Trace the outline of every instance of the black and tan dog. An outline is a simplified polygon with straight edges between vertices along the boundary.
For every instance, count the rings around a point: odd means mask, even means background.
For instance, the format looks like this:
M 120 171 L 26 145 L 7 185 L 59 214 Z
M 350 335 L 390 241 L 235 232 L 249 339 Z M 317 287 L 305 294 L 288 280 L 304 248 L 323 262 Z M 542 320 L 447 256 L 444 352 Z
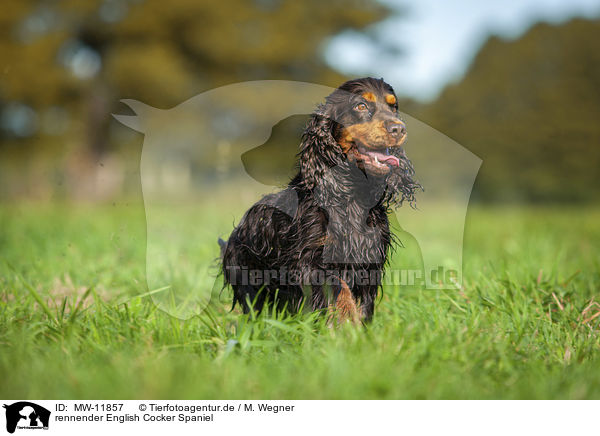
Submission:
M 300 148 L 297 174 L 284 191 L 267 196 L 249 209 L 226 243 L 222 241 L 222 269 L 225 280 L 234 289 L 234 304 L 239 303 L 246 313 L 252 309 L 260 311 L 266 303 L 296 311 L 301 306 L 313 309 L 336 308 L 341 319 L 370 320 L 393 238 L 390 232 L 388 218 L 390 208 L 405 201 L 415 202 L 414 192 L 420 186 L 413 180 L 414 170 L 402 147 L 406 139 L 406 128 L 398 113 L 398 104 L 393 88 L 382 80 L 366 78 L 346 82 L 326 98 L 326 103 L 317 107 L 304 131 Z

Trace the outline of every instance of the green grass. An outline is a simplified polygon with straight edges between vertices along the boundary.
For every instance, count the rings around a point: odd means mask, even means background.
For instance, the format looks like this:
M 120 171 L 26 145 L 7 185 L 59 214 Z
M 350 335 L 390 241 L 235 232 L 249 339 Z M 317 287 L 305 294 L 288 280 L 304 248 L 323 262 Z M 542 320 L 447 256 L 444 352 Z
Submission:
M 471 208 L 465 233 L 464 290 L 457 291 L 386 290 L 369 328 L 329 328 L 323 317 L 308 313 L 295 316 L 264 314 L 252 320 L 230 309 L 230 292 L 219 294 L 208 311 L 182 322 L 157 309 L 145 292 L 145 221 L 141 204 L 119 204 L 111 206 L 68 206 L 4 205 L 0 210 L 0 398 L 245 398 L 288 399 L 405 398 L 600 398 L 600 315 L 600 305 L 600 232 L 600 211 L 595 209 Z M 208 219 L 221 223 L 223 231 L 232 226 L 230 216 L 211 208 L 197 211 L 190 219 Z M 212 263 L 217 246 L 202 242 L 197 263 Z

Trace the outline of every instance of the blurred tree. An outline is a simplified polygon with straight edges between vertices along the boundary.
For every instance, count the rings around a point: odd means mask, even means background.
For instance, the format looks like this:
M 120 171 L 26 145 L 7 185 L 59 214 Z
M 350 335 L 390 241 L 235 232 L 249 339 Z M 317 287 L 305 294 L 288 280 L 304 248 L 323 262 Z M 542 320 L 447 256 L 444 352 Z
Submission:
M 25 161 L 36 155 L 40 159 L 63 156 L 65 151 L 79 150 L 76 154 L 83 160 L 98 160 L 105 152 L 110 142 L 108 123 L 111 112 L 118 110 L 117 103 L 119 98 L 134 98 L 158 107 L 171 107 L 202 91 L 233 82 L 260 79 L 291 79 L 336 86 L 345 78 L 327 67 L 321 55 L 322 48 L 328 37 L 347 29 L 362 29 L 386 16 L 388 9 L 374 0 L 354 2 L 306 0 L 227 0 L 216 2 L 205 0 L 178 0 L 170 2 L 159 0 L 11 0 L 4 2 L 0 22 L 0 56 L 4 61 L 0 86 L 0 154 L 14 158 L 20 154 Z M 40 157 L 42 148 L 48 150 L 48 156 Z
M 362 28 L 382 18 L 387 11 L 377 2 L 360 2 L 344 5 L 340 2 L 265 0 L 229 0 L 217 4 L 211 1 L 181 0 L 174 5 L 158 0 L 148 0 L 132 8 L 127 18 L 115 25 L 114 32 L 118 41 L 107 58 L 107 71 L 116 86 L 151 104 L 174 104 L 189 96 L 206 89 L 238 81 L 271 78 L 310 81 L 335 86 L 344 78 L 326 66 L 320 52 L 326 38 L 346 28 Z M 140 66 L 145 70 L 140 75 Z
M 538 24 L 517 41 L 505 41 L 493 36 L 484 44 L 465 77 L 458 83 L 447 87 L 437 101 L 414 112 L 424 121 L 462 144 L 484 160 L 476 185 L 476 192 L 480 200 L 568 201 L 600 200 L 600 77 L 600 52 L 597 47 L 600 36 L 600 21 L 576 19 L 560 26 Z

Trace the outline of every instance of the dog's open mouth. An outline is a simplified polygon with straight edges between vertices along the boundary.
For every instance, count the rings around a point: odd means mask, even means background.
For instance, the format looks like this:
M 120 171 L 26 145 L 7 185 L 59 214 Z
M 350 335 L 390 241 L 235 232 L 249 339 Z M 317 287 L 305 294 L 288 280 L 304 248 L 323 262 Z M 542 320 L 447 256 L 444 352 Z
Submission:
M 400 162 L 399 158 L 393 155 L 391 147 L 387 147 L 375 149 L 371 149 L 358 145 L 356 148 L 355 152 L 357 159 L 372 167 L 383 170 L 388 170 L 394 167 L 400 167 Z

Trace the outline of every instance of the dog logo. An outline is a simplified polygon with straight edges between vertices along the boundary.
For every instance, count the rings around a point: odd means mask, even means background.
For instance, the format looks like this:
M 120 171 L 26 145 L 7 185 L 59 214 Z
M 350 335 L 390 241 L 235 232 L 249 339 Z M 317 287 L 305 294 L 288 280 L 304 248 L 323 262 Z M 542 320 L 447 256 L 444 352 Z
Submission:
M 14 433 L 16 429 L 42 429 L 47 430 L 49 426 L 49 421 L 51 412 L 43 407 L 31 402 L 22 401 L 7 405 L 2 405 L 6 410 L 6 429 L 10 434 Z
M 246 209 L 257 200 L 251 193 L 272 190 L 274 186 L 281 186 L 281 181 L 260 177 L 265 173 L 262 169 L 282 151 L 276 126 L 287 129 L 284 120 L 301 118 L 314 112 L 315 106 L 335 89 L 303 82 L 279 81 L 255 81 L 228 85 L 202 93 L 168 110 L 155 109 L 136 100 L 121 100 L 133 110 L 134 115 L 113 115 L 119 122 L 145 135 L 140 164 L 141 181 L 147 225 L 146 266 L 146 279 L 151 298 L 163 311 L 182 319 L 190 318 L 205 309 L 213 296 L 219 293 L 220 285 L 216 270 L 208 262 L 199 266 L 195 261 L 197 246 L 188 242 L 201 240 L 205 235 L 216 240 L 218 221 L 211 222 L 214 227 L 189 226 L 182 232 L 183 223 L 165 213 L 165 203 L 186 205 L 191 197 L 206 210 L 219 210 L 223 207 L 218 195 L 206 192 L 206 186 L 216 186 L 213 182 L 228 176 L 241 178 L 234 187 Z M 418 194 L 417 209 L 402 206 L 390 213 L 391 221 L 402 224 L 400 242 L 418 246 L 418 264 L 415 268 L 423 271 L 423 289 L 459 289 L 462 284 L 463 233 L 471 191 L 482 161 L 467 149 L 424 123 L 403 113 L 410 139 L 407 145 L 407 154 L 414 165 L 418 181 L 426 190 Z M 292 191 L 273 206 L 294 217 L 298 203 Z M 351 263 L 362 262 L 366 259 L 347 259 L 335 250 L 323 254 L 332 262 Z M 291 155 L 294 159 L 300 139 L 296 134 Z M 335 177 L 335 166 L 322 176 Z M 330 226 L 327 232 L 335 234 L 338 228 Z M 322 206 L 327 210 L 328 204 L 324 198 Z M 371 228 L 365 223 L 365 233 Z

